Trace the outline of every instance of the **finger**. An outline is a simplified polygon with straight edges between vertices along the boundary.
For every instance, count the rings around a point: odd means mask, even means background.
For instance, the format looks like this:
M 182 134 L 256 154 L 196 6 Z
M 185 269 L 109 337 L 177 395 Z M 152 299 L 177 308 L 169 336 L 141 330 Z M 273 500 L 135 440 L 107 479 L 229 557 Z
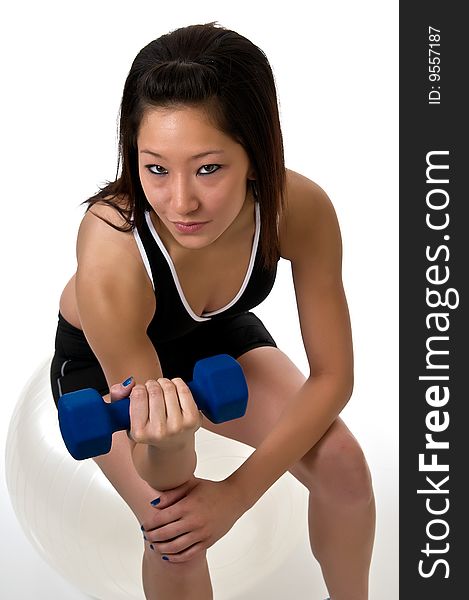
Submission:
M 197 405 L 194 399 L 191 391 L 188 385 L 180 378 L 175 378 L 171 380 L 176 387 L 182 412 L 183 412 L 184 417 L 189 418 L 193 425 L 199 424 L 202 419 Z
M 171 555 L 182 553 L 188 549 L 194 544 L 200 542 L 200 535 L 193 531 L 188 533 L 182 534 L 173 539 L 160 542 L 152 542 L 152 543 L 156 550 L 162 554 Z
M 137 442 L 142 438 L 148 419 L 148 398 L 147 391 L 144 385 L 138 383 L 132 390 L 130 396 L 130 408 L 129 408 L 131 428 L 130 430 L 132 439 Z
M 168 378 L 159 378 L 158 382 L 164 394 L 164 401 L 166 408 L 167 422 L 170 427 L 177 431 L 182 421 L 182 413 L 176 386 Z
M 176 524 L 184 516 L 179 505 L 176 504 L 163 510 L 156 512 L 155 515 L 147 520 L 144 526 L 144 530 L 148 538 L 155 539 L 161 529 L 171 524 Z M 173 534 L 163 536 L 160 541 L 174 536 L 174 532 Z M 180 534 L 181 530 L 179 530 Z
M 182 552 L 177 554 L 163 554 L 168 562 L 177 563 L 181 563 L 189 561 L 195 558 L 195 557 L 202 556 L 202 554 L 207 548 L 205 542 L 198 542 L 193 545 Z
M 191 479 L 177 487 L 170 490 L 165 490 L 156 498 L 151 502 L 155 503 L 151 505 L 159 509 L 163 509 L 171 506 L 186 496 L 191 489 L 196 485 L 196 480 L 193 476 Z M 158 503 L 154 502 L 158 499 L 160 499 Z
M 146 383 L 146 388 L 148 391 L 148 409 L 149 411 L 148 418 L 151 425 L 151 430 L 154 437 L 154 443 L 157 444 L 161 437 L 166 435 L 167 421 L 166 409 L 164 396 L 164 392 L 157 380 L 148 380 Z
M 133 377 L 129 377 L 122 383 L 112 385 L 110 389 L 110 401 L 113 402 L 130 396 L 131 391 L 135 385 L 135 381 Z
M 191 530 L 191 527 L 188 525 L 181 524 L 181 521 L 175 521 L 159 528 L 145 533 L 147 539 L 153 543 L 169 543 L 176 539 L 180 536 L 188 534 Z

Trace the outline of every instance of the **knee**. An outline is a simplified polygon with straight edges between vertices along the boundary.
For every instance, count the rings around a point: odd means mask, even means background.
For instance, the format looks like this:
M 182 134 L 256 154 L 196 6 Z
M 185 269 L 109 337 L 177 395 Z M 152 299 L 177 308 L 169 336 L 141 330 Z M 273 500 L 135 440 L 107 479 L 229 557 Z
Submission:
M 373 493 L 371 475 L 362 449 L 353 435 L 349 432 L 344 432 L 338 435 L 333 436 L 323 444 L 319 448 L 310 464 L 311 481 L 312 485 L 311 491 L 321 497 L 329 501 L 338 502 L 348 505 L 353 505 L 372 502 Z
M 144 559 L 155 568 L 169 576 L 181 577 L 185 578 L 193 576 L 199 573 L 203 570 L 207 569 L 206 550 L 198 552 L 197 555 L 190 559 L 183 562 L 171 562 L 171 560 L 163 560 L 163 554 L 157 551 L 155 547 L 151 548 L 149 543 L 145 543 Z

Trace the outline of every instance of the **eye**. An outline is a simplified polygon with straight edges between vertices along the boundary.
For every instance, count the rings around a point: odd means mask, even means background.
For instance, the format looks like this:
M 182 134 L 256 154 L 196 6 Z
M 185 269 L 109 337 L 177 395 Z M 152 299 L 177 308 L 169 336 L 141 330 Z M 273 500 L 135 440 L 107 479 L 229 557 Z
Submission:
M 160 165 L 146 165 L 147 170 L 153 174 L 158 175 L 163 175 L 167 174 L 167 171 Z M 151 169 L 155 169 L 155 171 L 153 170 Z
M 201 166 L 201 170 L 202 169 L 206 172 L 200 172 L 201 175 L 208 175 L 213 173 L 217 171 L 221 168 L 221 165 L 217 164 L 209 164 Z

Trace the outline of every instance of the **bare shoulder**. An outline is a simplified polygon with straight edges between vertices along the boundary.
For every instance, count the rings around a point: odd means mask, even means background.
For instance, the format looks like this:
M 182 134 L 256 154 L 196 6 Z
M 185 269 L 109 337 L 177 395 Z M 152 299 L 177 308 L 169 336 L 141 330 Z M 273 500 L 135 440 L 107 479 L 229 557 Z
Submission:
M 119 210 L 113 206 L 105 202 L 105 200 L 110 200 L 112 197 L 106 197 L 105 199 L 97 201 L 91 206 L 87 210 L 83 217 L 82 222 L 85 226 L 85 228 L 101 227 L 101 223 L 104 225 L 103 230 L 107 227 L 114 231 L 114 227 L 125 227 L 127 223 Z M 114 203 L 123 211 L 126 207 L 125 200 L 121 198 L 112 198 Z
M 315 182 L 297 172 L 287 169 L 285 208 L 279 224 L 279 231 L 281 256 L 288 260 L 292 260 L 313 249 L 326 251 L 329 244 L 331 252 L 334 246 L 340 245 L 340 233 L 336 213 L 332 203 L 326 192 Z
M 128 224 L 119 210 L 112 206 L 102 201 L 98 201 L 89 208 L 83 217 L 79 228 L 77 242 L 77 258 L 85 248 L 93 251 L 98 248 L 106 253 L 118 253 L 129 254 L 129 258 L 133 256 L 140 264 L 139 256 L 132 232 Z M 114 201 L 123 211 L 126 207 L 125 199 L 119 198 Z
M 94 294 L 112 290 L 114 294 L 121 293 L 123 289 L 132 300 L 133 304 L 138 304 L 139 313 L 148 323 L 153 316 L 155 299 L 151 284 L 141 257 L 132 231 L 123 217 L 117 209 L 103 202 L 97 202 L 85 214 L 80 225 L 77 238 L 76 250 L 78 267 L 76 276 L 77 286 L 77 294 L 80 287 L 84 291 L 83 295 L 91 293 L 91 287 Z

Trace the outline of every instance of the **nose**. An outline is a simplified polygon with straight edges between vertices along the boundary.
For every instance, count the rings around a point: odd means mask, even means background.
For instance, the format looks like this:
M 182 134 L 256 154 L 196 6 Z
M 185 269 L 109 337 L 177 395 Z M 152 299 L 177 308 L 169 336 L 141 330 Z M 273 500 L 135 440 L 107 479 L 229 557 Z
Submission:
M 199 206 L 199 202 L 195 193 L 189 181 L 188 181 L 182 176 L 175 178 L 172 184 L 170 192 L 171 192 L 171 197 L 170 199 L 173 213 L 175 217 L 180 216 L 182 217 L 197 210 Z

